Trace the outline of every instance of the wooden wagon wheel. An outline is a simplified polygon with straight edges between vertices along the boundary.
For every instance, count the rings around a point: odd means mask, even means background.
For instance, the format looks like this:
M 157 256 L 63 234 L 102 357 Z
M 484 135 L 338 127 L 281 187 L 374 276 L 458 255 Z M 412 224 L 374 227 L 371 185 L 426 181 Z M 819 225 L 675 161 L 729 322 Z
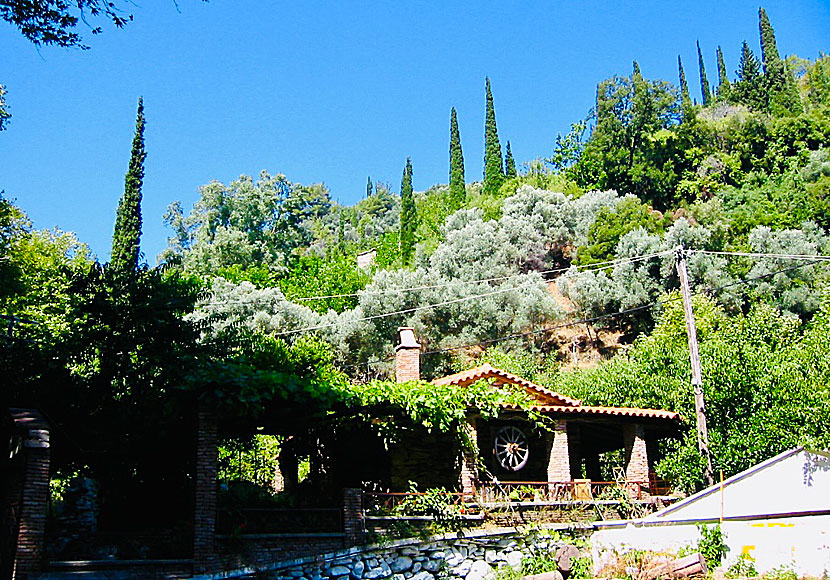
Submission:
M 529 457 L 529 446 L 527 438 L 519 428 L 512 426 L 501 427 L 496 434 L 494 442 L 494 449 L 496 457 L 500 465 L 504 468 L 511 471 L 520 471 L 526 464 Z

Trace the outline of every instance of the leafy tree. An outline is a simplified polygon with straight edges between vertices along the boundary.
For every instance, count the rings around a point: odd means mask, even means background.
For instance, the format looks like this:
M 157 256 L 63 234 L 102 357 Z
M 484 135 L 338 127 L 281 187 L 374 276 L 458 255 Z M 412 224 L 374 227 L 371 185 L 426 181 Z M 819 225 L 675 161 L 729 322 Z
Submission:
M 138 267 L 140 252 L 140 241 L 142 220 L 141 215 L 141 191 L 144 174 L 144 162 L 146 155 L 144 148 L 144 131 L 145 123 L 143 103 L 143 99 L 139 98 L 135 133 L 133 141 L 129 168 L 125 178 L 125 191 L 119 202 L 116 218 L 110 264 L 114 273 L 118 275 L 127 275 L 135 271 Z
M 451 109 L 450 132 L 450 178 L 449 183 L 451 202 L 456 210 L 462 207 L 466 197 L 466 190 L 464 166 L 464 162 L 456 111 L 454 107 Z
M 41 0 L 37 1 L 17 0 L 4 0 L 0 5 L 0 18 L 18 28 L 27 39 L 36 45 L 53 45 L 63 47 L 75 47 L 83 49 L 89 48 L 82 44 L 81 35 L 75 30 L 80 21 L 89 26 L 91 34 L 99 34 L 103 29 L 99 26 L 92 27 L 88 21 L 90 17 L 107 20 L 120 29 L 133 20 L 133 16 L 124 12 L 117 2 L 109 0 Z
M 710 86 L 706 75 L 704 61 L 698 40 L 697 44 L 697 48 L 699 64 L 699 72 L 703 105 L 707 106 L 710 104 L 712 96 L 711 95 Z
M 485 140 L 484 148 L 485 150 L 483 191 L 484 195 L 496 195 L 504 179 L 501 148 L 499 142 L 498 133 L 489 77 L 486 77 L 486 84 Z
M 515 162 L 513 157 L 509 140 L 506 146 L 504 170 L 505 177 L 510 178 L 515 178 L 517 174 Z
M 671 147 L 663 146 L 671 143 L 671 134 L 660 130 L 672 128 L 679 119 L 679 96 L 676 89 L 668 82 L 646 80 L 639 71 L 637 66 L 630 77 L 614 77 L 599 84 L 595 112 L 596 122 L 592 134 L 571 174 L 578 178 L 581 186 L 586 188 L 613 189 L 626 193 L 633 193 L 659 207 L 665 207 L 670 203 L 678 177 L 678 162 Z
M 719 45 L 716 50 L 719 83 L 717 93 L 719 97 L 726 98 L 728 95 L 730 87 L 730 83 L 723 55 L 723 51 Z
M 681 59 L 682 58 L 678 55 L 679 80 L 681 96 L 681 104 L 684 110 L 691 107 L 692 103 Z
M 415 244 L 415 233 L 417 226 L 417 216 L 412 185 L 412 167 L 411 160 L 408 156 L 403 174 L 401 186 L 400 242 L 401 252 L 401 257 L 403 264 L 410 264 L 413 256 Z
M 174 230 L 167 249 L 160 258 L 168 263 L 181 265 L 186 271 L 201 274 L 215 274 L 221 268 L 237 264 L 244 268 L 251 266 L 265 266 L 275 271 L 284 268 L 291 255 L 299 248 L 307 246 L 314 238 L 314 228 L 330 214 L 331 200 L 328 190 L 321 184 L 304 185 L 290 182 L 283 174 L 272 175 L 263 170 L 257 181 L 245 175 L 227 185 L 215 181 L 199 188 L 200 197 L 187 217 L 178 202 L 170 204 L 164 220 Z M 379 192 L 357 205 L 383 206 L 387 197 Z

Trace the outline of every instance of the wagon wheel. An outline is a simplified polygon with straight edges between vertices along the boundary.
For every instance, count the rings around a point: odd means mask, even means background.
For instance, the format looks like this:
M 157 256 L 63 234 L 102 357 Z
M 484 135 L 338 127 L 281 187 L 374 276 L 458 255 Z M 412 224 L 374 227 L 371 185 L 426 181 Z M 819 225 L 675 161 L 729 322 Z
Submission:
M 506 469 L 512 471 L 520 471 L 526 464 L 529 457 L 529 445 L 526 436 L 519 428 L 512 426 L 501 427 L 496 434 L 494 444 L 494 449 L 496 457 L 500 465 Z

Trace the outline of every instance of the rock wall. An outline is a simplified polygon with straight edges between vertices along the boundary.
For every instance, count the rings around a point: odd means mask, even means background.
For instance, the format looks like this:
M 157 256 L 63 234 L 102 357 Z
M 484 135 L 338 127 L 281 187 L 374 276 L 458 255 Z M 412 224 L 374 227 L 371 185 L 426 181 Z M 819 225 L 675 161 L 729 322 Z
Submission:
M 504 565 L 519 566 L 525 557 L 554 551 L 564 542 L 547 533 L 545 529 L 530 534 L 510 528 L 474 532 L 452 533 L 424 540 L 414 539 L 400 540 L 386 544 L 351 549 L 316 557 L 275 564 L 268 569 L 268 577 L 274 580 L 387 580 L 482 580 L 491 571 Z M 564 526 L 552 526 L 548 529 L 564 530 Z

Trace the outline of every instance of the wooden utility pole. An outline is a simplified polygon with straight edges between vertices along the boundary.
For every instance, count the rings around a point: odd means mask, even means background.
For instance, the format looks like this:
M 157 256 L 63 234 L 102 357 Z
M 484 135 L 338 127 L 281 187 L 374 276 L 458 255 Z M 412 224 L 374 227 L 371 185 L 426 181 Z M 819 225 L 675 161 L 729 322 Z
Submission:
M 694 390 L 698 443 L 699 450 L 705 461 L 704 478 L 708 486 L 714 485 L 714 476 L 709 448 L 708 433 L 706 422 L 705 407 L 702 386 L 702 377 L 696 332 L 696 328 L 691 298 L 686 262 L 687 251 L 680 245 L 676 250 L 677 269 L 680 280 L 689 348 L 692 375 L 691 380 Z

